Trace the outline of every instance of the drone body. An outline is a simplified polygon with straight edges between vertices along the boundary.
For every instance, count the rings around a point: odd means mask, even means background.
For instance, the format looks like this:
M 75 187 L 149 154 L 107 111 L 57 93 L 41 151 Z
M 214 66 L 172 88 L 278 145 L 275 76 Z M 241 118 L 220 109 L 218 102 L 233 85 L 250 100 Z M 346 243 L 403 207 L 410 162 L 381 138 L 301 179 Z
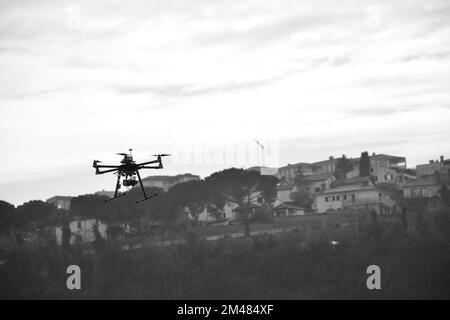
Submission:
M 113 173 L 117 174 L 117 180 L 114 197 L 105 201 L 110 201 L 125 195 L 125 193 L 118 196 L 118 192 L 121 186 L 120 180 L 123 179 L 122 184 L 126 187 L 134 187 L 139 181 L 144 197 L 144 199 L 135 202 L 138 203 L 146 200 L 158 195 L 154 194 L 147 197 L 139 172 L 140 169 L 163 169 L 162 161 L 162 157 L 170 155 L 166 154 L 153 155 L 158 159 L 141 163 L 137 163 L 134 161 L 131 153 L 132 149 L 129 149 L 130 153 L 117 153 L 124 157 L 121 161 L 119 165 L 100 165 L 101 161 L 95 160 L 93 162 L 93 167 L 96 169 L 95 174 Z M 149 166 L 152 164 L 158 164 L 155 166 Z M 107 169 L 102 171 L 99 169 Z M 137 175 L 138 181 L 136 179 Z

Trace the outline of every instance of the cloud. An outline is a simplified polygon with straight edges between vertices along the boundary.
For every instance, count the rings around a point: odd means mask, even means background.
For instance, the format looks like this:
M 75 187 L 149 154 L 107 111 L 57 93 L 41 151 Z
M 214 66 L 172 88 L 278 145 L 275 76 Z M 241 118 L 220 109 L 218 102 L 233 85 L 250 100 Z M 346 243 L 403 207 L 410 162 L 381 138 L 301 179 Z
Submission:
M 269 85 L 279 79 L 277 78 L 273 78 L 269 79 L 265 79 L 257 81 L 240 82 L 219 84 L 221 85 L 208 86 L 192 84 L 177 85 L 159 86 L 145 86 L 121 85 L 113 86 L 112 89 L 120 94 L 128 95 L 141 94 L 154 94 L 158 96 L 169 97 L 189 97 L 208 94 L 233 92 L 239 90 L 246 90 Z
M 46 184 L 45 196 L 61 192 L 71 194 L 87 188 L 100 188 L 87 165 L 95 158 L 133 147 L 137 150 L 165 150 L 178 143 L 191 143 L 196 147 L 207 149 L 222 144 L 247 141 L 267 135 L 276 137 L 283 146 L 280 159 L 285 162 L 313 161 L 341 154 L 357 155 L 364 149 L 407 156 L 409 164 L 414 165 L 449 147 L 443 136 L 448 136 L 450 68 L 450 33 L 449 6 L 445 0 L 387 2 L 382 0 L 368 1 L 295 0 L 241 1 L 177 0 L 168 2 L 136 0 L 124 5 L 119 1 L 76 1 L 37 0 L 18 2 L 0 0 L 0 150 L 9 150 L 2 158 L 0 178 L 12 184 L 14 177 L 10 172 L 23 172 L 22 178 L 44 179 L 48 173 L 49 158 L 60 161 L 58 189 Z M 17 201 L 44 196 L 37 188 L 28 188 L 26 193 L 16 194 L 3 183 L 1 191 Z M 65 184 L 62 172 L 75 168 L 84 172 L 83 179 Z M 187 164 L 183 167 L 169 166 L 166 170 L 196 170 L 205 176 L 211 168 Z M 75 4 L 80 10 L 67 10 Z

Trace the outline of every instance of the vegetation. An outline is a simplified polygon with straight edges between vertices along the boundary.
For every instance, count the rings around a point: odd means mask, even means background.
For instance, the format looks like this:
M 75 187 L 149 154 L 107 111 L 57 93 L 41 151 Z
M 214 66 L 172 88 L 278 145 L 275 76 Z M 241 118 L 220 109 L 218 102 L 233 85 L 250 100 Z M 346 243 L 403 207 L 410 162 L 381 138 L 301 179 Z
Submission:
M 336 163 L 334 175 L 336 179 L 341 179 L 345 178 L 347 173 L 353 170 L 353 164 L 351 160 L 349 159 L 344 155 L 342 155 L 342 157 L 338 159 Z
M 312 209 L 313 199 L 309 190 L 309 182 L 305 178 L 304 173 L 303 175 L 302 171 L 300 166 L 294 181 L 295 185 L 295 189 L 290 196 L 293 201 L 298 205 L 309 211 Z
M 150 247 L 134 251 L 121 251 L 114 241 L 109 241 L 94 254 L 86 255 L 75 245 L 66 250 L 53 244 L 41 247 L 19 246 L 12 254 L 8 263 L 0 267 L 0 298 L 111 299 L 320 299 L 329 298 L 344 299 L 361 298 L 366 299 L 395 298 L 408 299 L 416 298 L 437 299 L 450 299 L 450 273 L 450 212 L 447 207 L 425 213 L 420 227 L 410 232 L 403 231 L 397 219 L 379 219 L 375 222 L 363 212 L 355 213 L 358 218 L 349 225 L 328 220 L 328 224 L 303 228 L 279 237 L 269 236 L 205 242 L 192 233 L 188 235 L 186 244 L 172 247 Z M 69 291 L 66 287 L 66 267 L 71 264 L 79 265 L 82 271 L 82 290 Z M 382 273 L 382 290 L 369 291 L 366 287 L 366 268 L 373 264 L 379 265 Z
M 443 184 L 440 191 L 442 201 L 445 205 L 450 207 L 450 191 L 445 184 Z
M 251 205 L 260 200 L 259 202 L 274 202 L 276 195 L 276 186 L 279 180 L 274 177 L 261 175 L 257 172 L 253 171 L 248 171 L 241 169 L 231 168 L 213 174 L 205 180 L 210 192 L 210 199 L 216 204 L 224 204 L 230 202 L 237 204 L 239 211 L 243 218 L 245 225 L 245 232 L 248 236 L 250 231 L 249 225 L 251 221 L 251 213 L 250 209 Z
M 359 168 L 360 170 L 360 177 L 369 177 L 370 175 L 370 158 L 368 152 L 362 152 L 360 160 Z
M 14 214 L 15 209 L 13 205 L 9 203 L 4 201 L 0 201 L 0 235 L 6 234 L 7 236 L 10 232 L 13 224 Z

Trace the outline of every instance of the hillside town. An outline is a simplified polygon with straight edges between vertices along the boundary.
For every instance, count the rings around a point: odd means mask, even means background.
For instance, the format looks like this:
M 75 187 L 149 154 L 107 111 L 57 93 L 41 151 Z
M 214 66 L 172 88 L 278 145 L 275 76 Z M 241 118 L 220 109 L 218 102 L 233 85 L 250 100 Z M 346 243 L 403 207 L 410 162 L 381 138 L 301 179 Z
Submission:
M 276 168 L 268 168 L 261 166 L 247 168 L 246 172 L 254 172 L 262 176 L 272 176 L 276 178 L 275 195 L 269 200 L 262 197 L 260 191 L 255 190 L 245 206 L 235 201 L 224 201 L 222 208 L 209 203 L 203 204 L 198 212 L 192 212 L 192 208 L 187 204 L 183 211 L 187 218 L 196 223 L 204 226 L 217 224 L 226 225 L 242 222 L 244 208 L 251 216 L 261 212 L 269 212 L 272 217 L 316 216 L 341 213 L 354 209 L 360 209 L 383 215 L 402 214 L 404 201 L 418 201 L 426 207 L 436 207 L 440 205 L 443 192 L 450 186 L 450 160 L 442 156 L 425 164 L 420 164 L 413 168 L 407 168 L 407 157 L 363 152 L 359 158 L 335 157 L 331 156 L 327 159 L 311 163 L 300 162 Z M 158 188 L 166 192 L 175 186 L 201 181 L 200 176 L 187 173 L 174 176 L 148 176 L 143 181 L 145 188 Z M 107 227 L 104 223 L 89 219 L 73 217 L 71 228 L 72 234 L 77 234 L 83 242 L 94 241 L 93 228 L 96 223 L 101 224 L 98 229 L 103 237 L 107 237 Z M 46 201 L 64 212 L 69 212 L 72 197 L 64 196 L 54 196 Z M 95 193 L 96 196 L 111 197 L 115 192 L 102 190 Z M 56 228 L 56 236 L 61 242 L 61 229 Z M 125 229 L 132 230 L 129 224 L 125 224 Z M 155 224 L 150 219 L 147 224 Z

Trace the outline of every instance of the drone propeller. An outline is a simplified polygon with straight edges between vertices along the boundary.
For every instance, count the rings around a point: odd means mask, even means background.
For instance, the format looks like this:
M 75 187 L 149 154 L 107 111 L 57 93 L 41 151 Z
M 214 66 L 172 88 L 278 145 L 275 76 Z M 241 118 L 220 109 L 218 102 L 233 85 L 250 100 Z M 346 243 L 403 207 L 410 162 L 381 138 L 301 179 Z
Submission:
M 116 155 L 127 156 L 127 154 L 125 153 L 115 153 L 118 154 Z
M 171 156 L 170 154 L 169 154 L 155 154 L 153 155 L 152 156 L 160 157 Z

